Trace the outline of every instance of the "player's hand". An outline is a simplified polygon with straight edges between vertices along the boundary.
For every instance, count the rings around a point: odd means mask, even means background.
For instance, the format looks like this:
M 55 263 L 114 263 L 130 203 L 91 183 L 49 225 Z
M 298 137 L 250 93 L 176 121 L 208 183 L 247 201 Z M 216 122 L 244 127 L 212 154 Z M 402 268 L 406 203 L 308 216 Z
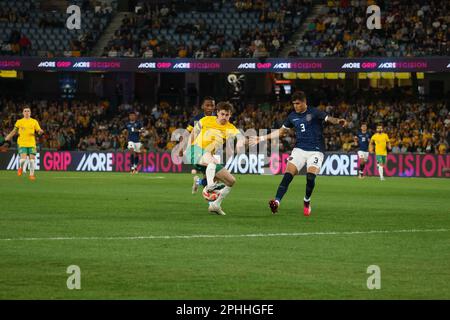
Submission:
M 249 146 L 253 146 L 257 145 L 260 141 L 260 137 L 256 136 L 250 136 L 248 142 L 249 140 Z
M 184 154 L 183 149 L 180 149 L 178 153 L 179 158 L 180 157 L 183 157 Z
M 344 119 L 339 119 L 338 121 L 339 125 L 341 125 L 343 127 L 347 126 L 347 121 Z

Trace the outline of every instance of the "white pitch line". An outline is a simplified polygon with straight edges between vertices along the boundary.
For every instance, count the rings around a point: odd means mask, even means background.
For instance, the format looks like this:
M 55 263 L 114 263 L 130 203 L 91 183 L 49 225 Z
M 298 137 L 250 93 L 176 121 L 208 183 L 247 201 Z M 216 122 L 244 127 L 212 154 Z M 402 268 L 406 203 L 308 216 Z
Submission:
M 353 235 L 376 234 L 414 233 L 439 232 L 449 232 L 450 229 L 408 229 L 404 230 L 382 230 L 360 231 L 346 231 L 324 232 L 285 233 L 269 233 L 247 234 L 232 234 L 228 235 L 214 234 L 181 235 L 163 236 L 123 236 L 101 237 L 65 237 L 29 238 L 0 238 L 0 241 L 49 241 L 82 240 L 146 240 L 169 239 L 185 239 L 208 238 L 247 238 L 270 237 L 286 237 L 309 236 L 336 235 Z

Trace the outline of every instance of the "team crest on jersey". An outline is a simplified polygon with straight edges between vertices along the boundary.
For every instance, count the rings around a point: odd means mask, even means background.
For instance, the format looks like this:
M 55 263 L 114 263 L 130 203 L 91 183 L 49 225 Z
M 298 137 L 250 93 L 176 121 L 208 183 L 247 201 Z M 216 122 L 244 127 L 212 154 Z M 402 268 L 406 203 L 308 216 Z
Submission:
M 312 115 L 311 114 L 307 114 L 306 117 L 306 121 L 310 122 L 312 119 Z

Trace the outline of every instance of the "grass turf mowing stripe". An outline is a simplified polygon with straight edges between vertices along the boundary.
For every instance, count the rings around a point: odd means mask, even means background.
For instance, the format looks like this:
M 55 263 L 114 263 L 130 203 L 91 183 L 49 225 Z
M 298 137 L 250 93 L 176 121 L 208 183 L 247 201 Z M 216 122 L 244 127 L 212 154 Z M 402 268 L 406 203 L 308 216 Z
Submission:
M 441 232 L 448 232 L 450 229 L 407 229 L 403 230 L 381 230 L 359 231 L 340 231 L 318 232 L 296 233 L 270 233 L 250 234 L 220 235 L 221 234 L 213 235 L 204 234 L 192 235 L 183 235 L 161 236 L 135 236 L 89 237 L 59 237 L 37 238 L 0 238 L 0 241 L 45 241 L 68 240 L 141 240 L 164 239 L 184 239 L 207 238 L 235 238 L 280 237 L 310 236 L 327 235 L 350 235 L 373 234 L 384 234 L 407 233 Z

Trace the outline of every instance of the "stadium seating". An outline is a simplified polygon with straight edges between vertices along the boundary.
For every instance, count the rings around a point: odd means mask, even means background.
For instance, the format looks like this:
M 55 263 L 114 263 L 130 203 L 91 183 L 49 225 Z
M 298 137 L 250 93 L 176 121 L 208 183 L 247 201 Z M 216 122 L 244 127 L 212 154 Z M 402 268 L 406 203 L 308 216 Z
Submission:
M 416 2 L 400 1 L 384 1 L 381 6 L 382 28 L 378 30 L 369 30 L 366 24 L 367 16 L 366 11 L 369 1 L 327 1 L 328 5 L 315 20 L 309 23 L 307 29 L 297 46 L 297 55 L 304 57 L 318 57 L 333 56 L 346 57 L 379 56 L 395 57 L 406 56 L 442 56 L 450 54 L 450 47 L 448 43 L 450 36 L 445 14 L 449 11 L 449 3 L 433 0 Z
M 70 2 L 83 8 L 82 12 L 81 29 L 68 30 L 66 27 L 66 21 L 69 16 L 63 9 L 48 11 L 40 7 L 42 2 L 34 0 L 23 0 L 19 1 L 11 0 L 0 0 L 0 29 L 5 31 L 0 33 L 1 51 L 0 53 L 6 55 L 31 55 L 46 56 L 51 55 L 55 56 L 70 55 L 72 51 L 81 51 L 81 54 L 88 55 L 94 44 L 110 21 L 112 15 L 101 7 L 99 12 L 95 13 L 95 7 L 89 3 L 89 7 L 85 5 L 86 1 L 80 0 Z M 18 44 L 21 35 L 25 36 L 29 40 L 31 44 L 28 48 Z M 113 7 L 117 7 L 117 1 L 112 2 Z M 18 32 L 18 36 L 14 37 L 14 31 Z
M 309 11 L 311 1 L 290 1 L 288 6 L 286 1 L 255 1 L 249 9 L 238 9 L 240 1 L 226 1 L 221 4 L 216 1 L 205 1 L 187 6 L 175 1 L 173 6 L 169 7 L 141 4 L 142 9 L 141 13 L 128 15 L 105 49 L 103 55 L 108 56 L 110 50 L 118 51 L 119 56 L 123 55 L 130 46 L 136 56 L 142 57 L 147 48 L 151 49 L 153 57 L 242 57 L 277 56 L 282 46 L 299 27 Z M 132 35 L 132 41 L 128 40 L 128 35 Z M 150 44 L 151 39 L 157 40 Z

